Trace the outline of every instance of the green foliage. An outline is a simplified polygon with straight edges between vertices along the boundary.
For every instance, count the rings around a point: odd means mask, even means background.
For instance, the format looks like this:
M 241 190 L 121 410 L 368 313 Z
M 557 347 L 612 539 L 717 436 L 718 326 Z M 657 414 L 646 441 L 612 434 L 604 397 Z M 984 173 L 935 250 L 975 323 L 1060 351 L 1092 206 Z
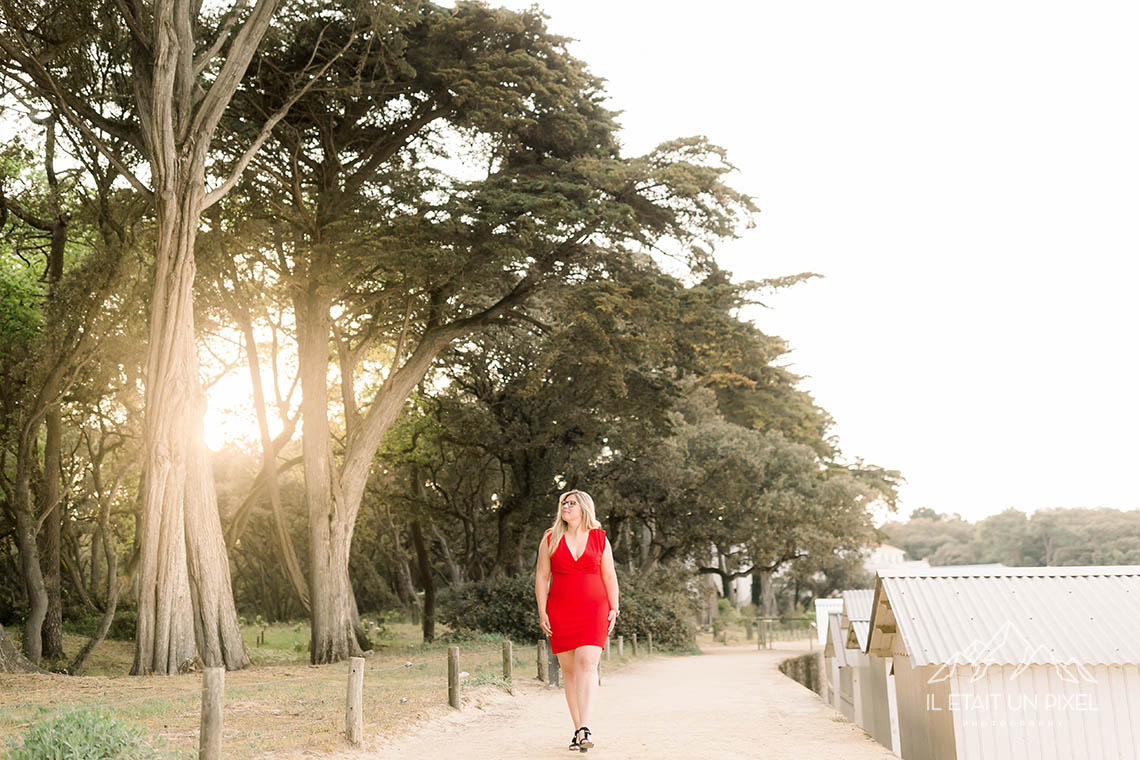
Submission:
M 519 642 L 536 641 L 541 635 L 534 592 L 534 576 L 519 575 L 512 577 L 497 577 L 447 588 L 441 593 L 438 603 L 438 619 L 458 632 L 473 631 L 497 633 Z
M 929 509 L 915 510 L 909 521 L 883 525 L 882 531 L 890 542 L 906 550 L 910 559 L 926 558 L 933 565 L 1001 563 L 1011 566 L 1058 566 L 1132 564 L 1140 563 L 1140 512 L 1109 509 L 1073 509 L 1041 509 L 1029 516 L 1017 509 L 1009 509 L 973 524 L 965 521 L 960 516 L 938 514 Z
M 122 722 L 107 712 L 88 709 L 82 709 L 64 714 L 45 718 L 34 723 L 26 733 L 21 744 L 11 739 L 8 760 L 137 760 L 159 757 L 158 751 L 144 738 L 142 729 Z
M 659 566 L 653 573 L 646 575 L 624 573 L 619 567 L 620 603 L 621 611 L 613 634 L 629 637 L 636 632 L 642 638 L 647 633 L 653 633 L 655 649 L 682 651 L 690 650 L 695 646 L 697 599 L 690 586 L 692 580 L 689 571 L 679 566 Z
M 519 642 L 535 641 L 540 635 L 532 574 L 510 577 L 497 577 L 447 589 L 439 599 L 439 620 L 456 630 L 448 636 L 456 641 L 469 641 L 476 632 L 496 633 Z M 655 646 L 663 649 L 684 650 L 692 648 L 695 638 L 695 600 L 687 590 L 688 573 L 683 569 L 662 567 L 650 577 L 628 576 L 619 570 L 621 612 L 613 634 L 629 637 L 635 632 L 642 637 L 652 632 Z

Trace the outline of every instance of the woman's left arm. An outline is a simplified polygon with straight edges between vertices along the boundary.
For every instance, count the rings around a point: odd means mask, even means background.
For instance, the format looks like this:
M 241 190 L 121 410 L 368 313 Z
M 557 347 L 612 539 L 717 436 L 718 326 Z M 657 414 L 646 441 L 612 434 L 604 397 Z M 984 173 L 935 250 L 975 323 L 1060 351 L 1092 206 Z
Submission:
M 609 602 L 609 626 L 607 634 L 612 633 L 615 626 L 619 608 L 619 587 L 613 557 L 611 545 L 607 536 L 601 564 L 601 573 L 603 582 L 605 586 Z

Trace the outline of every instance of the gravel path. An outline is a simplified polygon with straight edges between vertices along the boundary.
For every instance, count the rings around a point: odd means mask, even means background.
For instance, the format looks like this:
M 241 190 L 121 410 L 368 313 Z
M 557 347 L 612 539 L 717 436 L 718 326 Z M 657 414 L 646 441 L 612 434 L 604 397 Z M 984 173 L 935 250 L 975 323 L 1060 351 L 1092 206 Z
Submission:
M 751 647 L 712 648 L 701 656 L 649 658 L 603 680 L 591 727 L 597 745 L 587 755 L 598 760 L 634 759 L 641 760 L 674 756 L 689 758 L 771 758 L 838 757 L 847 760 L 888 760 L 896 757 L 823 702 L 818 696 L 778 672 L 779 661 L 806 650 L 806 644 L 781 643 L 780 649 L 759 651 Z M 401 739 L 342 757 L 412 760 L 466 757 L 518 759 L 575 757 L 564 748 L 573 730 L 561 690 L 546 689 L 534 679 L 517 679 L 516 696 L 482 691 L 463 709 L 415 728 Z

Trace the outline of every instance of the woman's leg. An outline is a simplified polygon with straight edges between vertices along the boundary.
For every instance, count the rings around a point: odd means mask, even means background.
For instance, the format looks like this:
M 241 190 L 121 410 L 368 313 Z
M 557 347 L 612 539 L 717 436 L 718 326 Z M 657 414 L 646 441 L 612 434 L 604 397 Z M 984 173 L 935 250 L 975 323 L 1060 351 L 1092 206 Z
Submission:
M 556 655 L 561 669 L 565 695 L 575 730 L 581 727 L 578 695 L 577 660 L 576 652 L 581 650 L 570 650 Z
M 597 670 L 602 648 L 597 646 L 588 645 L 576 648 L 574 660 L 577 693 L 578 727 L 590 725 L 590 707 L 598 686 Z

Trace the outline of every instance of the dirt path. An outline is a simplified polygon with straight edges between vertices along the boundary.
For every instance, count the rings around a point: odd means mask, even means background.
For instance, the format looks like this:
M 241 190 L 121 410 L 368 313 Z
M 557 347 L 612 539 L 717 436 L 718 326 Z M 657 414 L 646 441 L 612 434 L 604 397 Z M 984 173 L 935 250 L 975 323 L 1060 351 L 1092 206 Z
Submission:
M 604 679 L 591 727 L 597 745 L 587 756 L 599 760 L 663 758 L 794 758 L 826 756 L 855 760 L 886 760 L 898 758 L 836 712 L 813 693 L 778 672 L 777 663 L 807 647 L 784 643 L 779 651 L 739 647 L 712 649 L 702 656 L 651 658 Z M 565 748 L 573 729 L 561 690 L 545 689 L 535 679 L 520 679 L 515 698 L 508 695 L 480 697 L 471 706 L 416 728 L 399 740 L 344 757 L 411 760 L 460 757 L 503 758 L 575 758 Z

